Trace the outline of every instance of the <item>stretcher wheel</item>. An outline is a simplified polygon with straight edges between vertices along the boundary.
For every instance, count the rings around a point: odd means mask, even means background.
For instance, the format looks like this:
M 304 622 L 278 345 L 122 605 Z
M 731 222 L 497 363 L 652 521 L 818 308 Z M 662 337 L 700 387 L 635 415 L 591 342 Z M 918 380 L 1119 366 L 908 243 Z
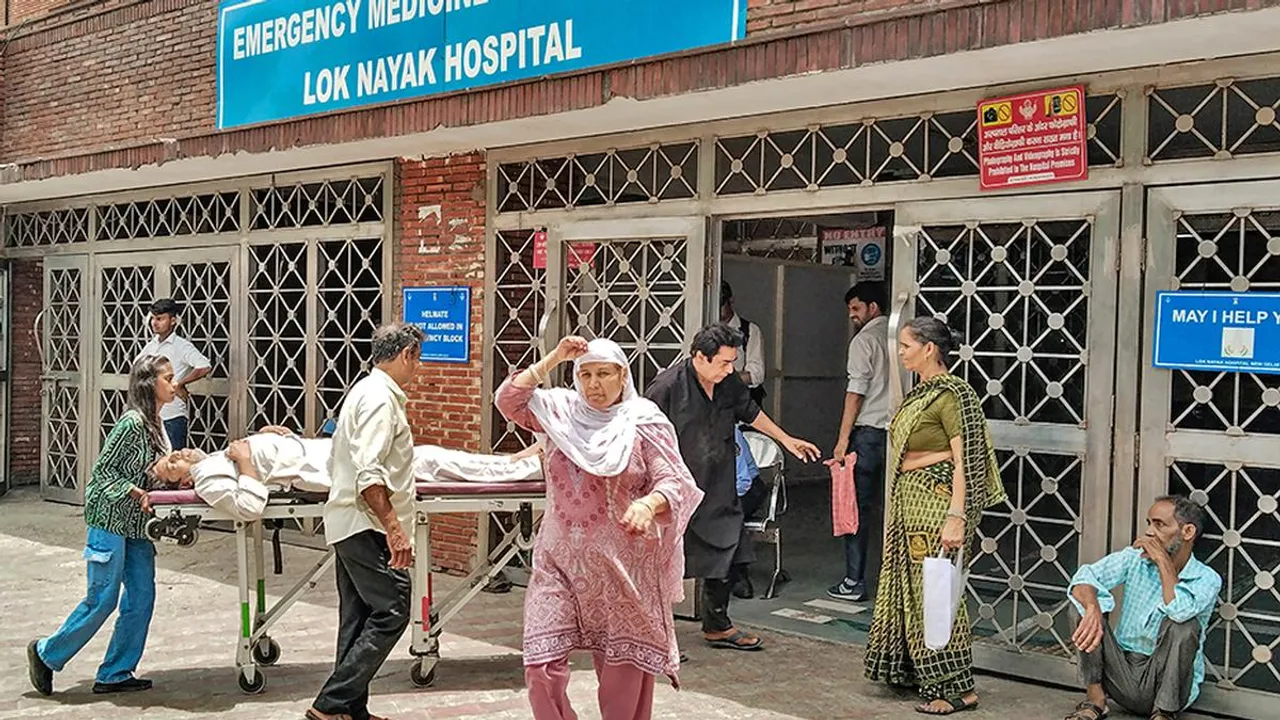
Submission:
M 436 674 L 436 666 L 434 661 L 430 662 L 430 669 L 424 667 L 426 660 L 412 664 L 410 668 L 410 678 L 412 683 L 417 687 L 423 688 L 431 686 L 434 683 Z
M 164 535 L 164 531 L 165 521 L 158 517 L 153 517 L 148 519 L 145 525 L 145 533 L 148 539 L 154 542 L 159 542 Z
M 196 543 L 198 539 L 199 535 L 198 529 L 191 527 L 182 527 L 176 534 L 176 538 L 180 547 L 187 547 Z
M 242 692 L 252 695 L 261 693 L 264 689 L 266 684 L 266 679 L 264 674 L 260 672 L 255 672 L 252 680 L 248 679 L 243 673 L 238 676 L 238 684 Z
M 281 649 L 277 642 L 272 639 L 268 638 L 255 644 L 252 652 L 252 656 L 255 662 L 261 666 L 271 666 L 277 663 L 281 655 Z

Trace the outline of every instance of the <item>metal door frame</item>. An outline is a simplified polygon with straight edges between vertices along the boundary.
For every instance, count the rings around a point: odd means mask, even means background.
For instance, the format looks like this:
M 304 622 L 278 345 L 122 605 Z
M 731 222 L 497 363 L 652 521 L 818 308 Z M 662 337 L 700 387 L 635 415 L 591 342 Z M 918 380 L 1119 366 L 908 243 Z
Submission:
M 890 331 L 895 338 L 907 319 L 914 316 L 919 288 L 917 278 L 920 234 L 925 226 L 1086 219 L 1091 221 L 1088 321 L 1085 370 L 1086 393 L 1083 427 L 1045 423 L 990 422 L 995 446 L 1007 450 L 1034 449 L 1050 453 L 1082 456 L 1081 497 L 1076 529 L 1081 559 L 1101 556 L 1108 547 L 1109 513 L 1083 511 L 1090 507 L 1106 507 L 1110 504 L 1112 472 L 1110 453 L 1098 453 L 1096 449 L 1113 447 L 1113 391 L 1136 403 L 1138 389 L 1114 387 L 1121 195 L 1117 189 L 1044 196 L 1009 196 L 903 203 L 895 206 Z M 1020 652 L 994 643 L 974 642 L 975 666 L 1056 682 L 1074 683 L 1074 659 Z M 891 387 L 895 408 L 911 386 L 911 379 L 894 354 Z
M 103 253 L 92 256 L 92 297 L 99 301 L 103 298 L 102 271 L 107 268 L 132 267 L 153 267 L 152 298 L 170 297 L 173 289 L 170 268 L 175 265 L 226 262 L 229 266 L 229 296 L 230 310 L 229 341 L 245 336 L 245 320 L 248 310 L 246 303 L 236 303 L 236 298 L 244 294 L 241 269 L 242 249 L 238 243 L 187 250 L 170 250 L 144 253 L 134 252 Z M 104 330 L 102 312 L 92 312 L 92 326 L 95 340 L 90 351 L 93 371 L 89 384 L 91 418 L 95 429 L 101 426 L 102 390 L 128 390 L 128 375 L 102 372 L 103 350 L 100 339 Z M 202 391 L 197 394 L 227 396 L 230 416 L 227 421 L 229 433 L 233 438 L 244 427 L 247 392 L 235 392 L 233 388 L 246 388 L 243 371 L 237 374 L 243 363 L 228 357 L 228 377 L 224 379 L 205 378 L 195 385 Z M 96 457 L 99 447 L 99 432 L 90 432 L 90 457 Z
M 1269 435 L 1234 435 L 1224 432 L 1173 428 L 1169 418 L 1173 372 L 1153 367 L 1156 292 L 1175 289 L 1172 281 L 1176 273 L 1177 223 L 1182 214 L 1232 213 L 1244 208 L 1255 209 L 1280 208 L 1280 180 L 1271 180 L 1152 188 L 1148 191 L 1143 296 L 1145 300 L 1142 316 L 1143 336 L 1140 375 L 1142 381 L 1137 482 L 1134 513 L 1143 513 L 1153 499 L 1168 492 L 1169 466 L 1177 460 L 1218 464 L 1228 467 L 1280 468 L 1280 459 L 1275 452 L 1280 437 Z M 1274 712 L 1275 694 L 1238 687 L 1229 689 L 1218 687 L 1211 670 L 1206 676 L 1197 708 L 1243 716 L 1262 717 Z M 1211 625 L 1220 619 L 1221 606 L 1215 609 Z M 1134 533 L 1140 525 L 1134 516 Z
M 0 258 L 0 459 L 0 488 L 0 497 L 9 491 L 9 459 L 11 455 L 9 448 L 9 415 L 10 411 L 9 392 L 10 381 L 9 376 L 12 323 L 10 292 L 10 271 L 8 262 Z
M 40 486 L 42 499 L 77 504 L 83 504 L 85 482 L 88 476 L 91 455 L 86 452 L 91 435 L 87 420 L 91 406 L 89 394 L 90 341 L 82 331 L 78 344 L 78 372 L 51 372 L 47 366 L 51 326 L 44 316 L 51 303 L 52 284 L 49 280 L 51 270 L 78 270 L 80 276 L 79 328 L 90 328 L 90 318 L 92 282 L 88 255 L 45 256 L 42 266 L 42 309 L 37 318 L 41 364 L 42 406 Z M 77 447 L 75 490 L 50 487 L 49 474 L 50 421 L 54 390 L 63 383 L 76 385 L 79 392 L 76 439 Z
M 564 326 L 563 306 L 568 283 L 565 276 L 564 251 L 566 243 L 583 242 L 605 243 L 614 241 L 680 238 L 686 242 L 686 269 L 684 303 L 684 338 L 691 338 L 703 325 L 707 293 L 711 281 L 707 273 L 707 219 L 702 217 L 660 217 L 606 220 L 565 221 L 549 225 L 547 229 L 547 256 L 546 277 L 547 308 L 538 329 L 544 354 L 552 349 L 559 340 Z

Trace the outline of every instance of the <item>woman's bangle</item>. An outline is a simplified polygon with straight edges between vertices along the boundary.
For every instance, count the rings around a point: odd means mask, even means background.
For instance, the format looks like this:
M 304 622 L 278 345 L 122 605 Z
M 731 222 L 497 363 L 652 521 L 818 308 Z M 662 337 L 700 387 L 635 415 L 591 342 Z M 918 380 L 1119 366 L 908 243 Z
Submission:
M 539 366 L 542 362 L 540 361 L 530 366 L 529 369 L 535 380 L 535 384 L 539 385 L 543 384 L 545 378 L 539 371 Z
M 959 519 L 963 521 L 967 521 L 966 516 L 961 512 L 953 510 L 949 510 L 945 515 L 950 518 L 955 518 Z

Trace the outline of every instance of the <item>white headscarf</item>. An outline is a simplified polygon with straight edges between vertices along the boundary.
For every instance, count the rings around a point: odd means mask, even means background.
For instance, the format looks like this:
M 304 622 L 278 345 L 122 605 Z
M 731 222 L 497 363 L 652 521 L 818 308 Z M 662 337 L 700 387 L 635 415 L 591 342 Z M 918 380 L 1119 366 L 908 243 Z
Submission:
M 637 393 L 624 350 L 611 340 L 597 339 L 589 342 L 587 352 L 574 362 L 574 391 L 560 388 L 536 391 L 530 401 L 529 408 L 540 423 L 549 441 L 563 452 L 582 470 L 600 477 L 612 477 L 620 474 L 628 467 L 637 435 L 638 426 L 646 424 L 672 424 L 655 404 Z M 582 364 L 603 362 L 616 365 L 628 372 L 619 402 L 604 410 L 595 409 L 585 400 L 577 371 Z

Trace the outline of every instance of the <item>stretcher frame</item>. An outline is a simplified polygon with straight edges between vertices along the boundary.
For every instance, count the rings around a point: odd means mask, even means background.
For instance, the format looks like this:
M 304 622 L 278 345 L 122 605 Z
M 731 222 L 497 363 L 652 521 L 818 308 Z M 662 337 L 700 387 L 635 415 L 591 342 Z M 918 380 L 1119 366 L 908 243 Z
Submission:
M 440 656 L 440 635 L 446 627 L 518 553 L 530 550 L 545 506 L 545 485 L 541 481 L 497 484 L 445 483 L 418 483 L 414 511 L 414 534 L 416 561 L 411 571 L 411 656 L 410 681 L 419 688 L 433 685 Z M 276 664 L 282 652 L 279 643 L 269 635 L 271 629 L 335 562 L 334 549 L 326 547 L 323 557 L 311 566 L 274 605 L 267 605 L 264 530 L 268 520 L 321 520 L 325 503 L 285 498 L 269 502 L 260 520 L 241 521 L 204 503 L 154 504 L 155 516 L 178 527 L 192 527 L 204 521 L 225 521 L 233 524 L 237 557 L 237 584 L 242 618 L 235 659 L 237 682 L 242 692 L 253 695 L 264 691 L 267 679 L 261 668 Z M 439 600 L 434 596 L 431 572 L 431 517 L 436 514 L 482 514 L 486 516 L 497 513 L 514 513 L 519 520 L 455 589 Z M 199 542 L 196 531 L 183 546 Z M 173 538 L 165 535 L 159 541 L 180 544 Z M 163 498 L 166 493 L 153 493 L 153 498 Z
M 274 605 L 267 605 L 264 530 L 266 521 L 287 520 L 318 520 L 322 518 L 324 503 L 285 499 L 269 502 L 260 519 L 246 522 L 235 519 L 228 514 L 203 503 L 157 504 L 153 506 L 157 518 L 172 520 L 225 521 L 233 524 L 237 557 L 237 581 L 241 619 L 235 659 L 238 686 L 246 694 L 259 694 L 265 689 L 266 677 L 260 668 L 276 664 L 281 654 L 280 644 L 269 635 L 271 629 L 305 593 L 315 587 L 320 576 L 334 564 L 335 556 L 332 548 L 326 548 L 323 557 L 312 565 Z M 164 537 L 161 542 L 174 540 Z
M 545 485 L 542 481 L 470 486 L 466 494 L 456 495 L 444 492 L 459 484 L 418 484 L 419 497 L 415 505 L 415 543 L 416 561 L 412 571 L 411 634 L 410 653 L 415 659 L 410 668 L 410 680 L 416 687 L 428 687 L 434 683 L 440 656 L 440 636 L 451 621 L 473 599 L 521 552 L 530 550 L 545 507 Z M 434 596 L 431 568 L 431 517 L 436 514 L 480 514 L 486 518 L 495 513 L 515 513 L 518 520 L 463 580 L 461 584 L 441 599 Z

